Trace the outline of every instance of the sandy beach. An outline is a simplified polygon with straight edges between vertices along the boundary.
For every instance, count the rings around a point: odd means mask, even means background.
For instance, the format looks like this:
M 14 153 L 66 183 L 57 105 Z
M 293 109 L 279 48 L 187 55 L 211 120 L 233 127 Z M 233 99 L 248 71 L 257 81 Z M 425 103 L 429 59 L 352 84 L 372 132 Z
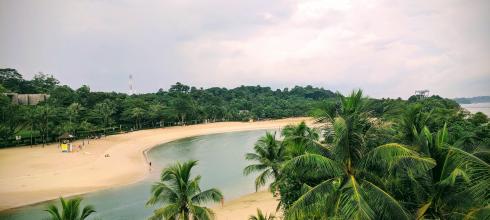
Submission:
M 297 123 L 310 118 L 293 118 L 270 121 L 252 122 L 226 122 L 145 130 L 110 136 L 97 140 L 90 140 L 90 144 L 86 144 L 80 152 L 68 153 L 61 153 L 58 144 L 50 144 L 43 148 L 39 145 L 32 147 L 19 147 L 4 149 L 0 149 L 0 210 L 3 210 L 66 196 L 76 195 L 128 184 L 141 180 L 148 174 L 148 167 L 143 152 L 148 149 L 160 144 L 187 137 L 217 133 L 262 129 L 278 129 L 288 124 Z M 254 214 L 257 206 L 268 212 L 274 211 L 277 203 L 270 193 L 264 192 L 259 192 L 226 203 L 224 207 L 215 208 L 218 219 L 228 219 L 237 215 L 247 218 L 250 214 Z M 81 140 L 74 142 L 75 146 L 82 144 Z M 107 153 L 111 157 L 104 157 Z
M 220 220 L 224 220 L 247 219 L 251 215 L 256 215 L 258 207 L 263 213 L 273 214 L 277 217 L 282 216 L 279 210 L 276 214 L 276 210 L 278 203 L 277 198 L 274 198 L 269 191 L 263 191 L 255 193 L 246 195 L 234 200 L 225 203 L 223 207 L 214 207 L 213 210 L 215 213 L 216 219 Z

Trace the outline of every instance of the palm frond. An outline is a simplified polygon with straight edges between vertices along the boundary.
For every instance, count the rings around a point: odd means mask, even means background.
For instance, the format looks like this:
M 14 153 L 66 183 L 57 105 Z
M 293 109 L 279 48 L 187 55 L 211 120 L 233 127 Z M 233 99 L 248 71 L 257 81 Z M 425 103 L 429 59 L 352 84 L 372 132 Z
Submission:
M 305 176 L 311 175 L 321 175 L 328 176 L 332 177 L 341 175 L 344 171 L 343 172 L 342 166 L 335 161 L 329 158 L 320 155 L 307 153 L 303 155 L 296 157 L 288 161 L 284 164 L 282 172 L 287 173 L 293 175 Z M 317 172 L 319 171 L 323 172 L 320 174 Z
M 376 215 L 375 210 L 370 205 L 366 199 L 372 199 L 367 197 L 367 193 L 365 189 L 361 187 L 354 176 L 349 176 L 349 180 L 342 188 L 342 193 L 340 197 L 339 206 L 339 217 L 346 219 L 375 219 Z
M 264 164 L 251 164 L 253 165 L 248 165 L 248 166 L 244 168 L 243 173 L 244 175 L 248 175 L 254 172 L 260 172 L 265 170 L 269 168 L 270 167 Z
M 451 176 L 451 175 L 456 168 L 461 169 L 465 174 L 464 178 L 468 178 L 472 184 L 469 186 L 465 190 L 473 195 L 476 201 L 489 202 L 490 200 L 490 190 L 488 187 L 488 183 L 490 183 L 490 165 L 484 161 L 477 157 L 467 152 L 457 148 L 449 147 L 447 150 L 447 154 L 446 159 L 442 168 L 440 180 L 443 180 Z
M 336 215 L 336 210 L 335 203 L 336 205 L 339 198 L 339 188 L 340 180 L 335 178 L 330 179 L 326 180 L 314 187 L 310 189 L 292 204 L 292 206 L 287 210 L 286 215 L 286 219 L 301 219 L 304 217 L 313 213 L 318 213 L 321 209 L 322 215 L 332 216 Z
M 464 170 L 459 168 L 455 168 L 445 179 L 442 180 L 437 184 L 449 186 L 454 186 L 454 183 L 455 185 L 457 179 L 460 179 L 466 183 L 470 183 L 470 179 L 468 175 Z
M 480 208 L 474 209 L 469 212 L 464 216 L 464 220 L 475 220 L 486 219 L 490 219 L 490 205 L 487 205 L 487 206 Z
M 380 166 L 384 170 L 392 170 L 395 168 L 399 168 L 408 169 L 419 172 L 425 172 L 434 167 L 436 164 L 435 160 L 431 158 L 423 157 L 415 151 L 412 150 L 403 145 L 395 143 L 390 143 L 375 148 L 369 152 L 365 160 L 368 164 L 372 164 Z
M 417 208 L 416 217 L 417 220 L 422 219 L 424 218 L 425 214 L 432 204 L 432 201 L 428 201 L 428 202 L 424 204 L 418 209 Z
M 369 181 L 363 180 L 362 183 L 362 187 L 365 191 L 367 197 L 367 201 L 372 209 L 376 212 L 377 219 L 410 219 L 410 216 L 400 203 L 387 192 L 377 186 Z
M 223 194 L 217 189 L 213 188 L 201 192 L 193 197 L 191 199 L 194 204 L 203 204 L 210 201 L 216 202 L 220 202 L 223 198 Z
M 260 155 L 253 153 L 247 153 L 245 156 L 246 160 L 251 160 L 260 161 L 262 159 Z
M 54 220 L 62 220 L 62 218 L 59 212 L 57 207 L 54 205 L 52 204 L 48 206 L 44 211 L 48 212 L 51 216 L 51 219 Z
M 151 196 L 149 200 L 148 200 L 146 204 L 147 206 L 157 204 L 155 203 L 160 203 L 171 202 L 177 197 L 178 197 L 176 190 L 175 190 L 171 188 L 166 184 L 162 182 L 158 182 L 153 185 L 152 184 L 151 192 Z
M 172 219 L 177 219 L 177 218 L 181 212 L 180 208 L 178 204 L 170 204 L 166 206 L 158 209 L 154 211 L 152 216 L 149 217 L 150 220 Z
M 268 169 L 261 173 L 255 180 L 255 189 L 257 192 L 260 187 L 265 185 L 267 181 L 273 177 L 273 175 L 271 169 Z
M 215 216 L 215 214 L 211 209 L 204 207 L 193 205 L 191 206 L 190 207 L 190 211 L 193 215 L 195 220 L 213 220 Z
M 257 209 L 257 215 L 254 216 L 254 215 L 249 216 L 249 220 L 274 220 L 275 218 L 275 216 L 271 214 L 269 215 L 265 214 L 259 209 Z
M 85 219 L 90 215 L 91 215 L 91 214 L 96 212 L 93 206 L 89 205 L 83 208 L 82 213 L 80 219 L 80 220 L 84 220 Z

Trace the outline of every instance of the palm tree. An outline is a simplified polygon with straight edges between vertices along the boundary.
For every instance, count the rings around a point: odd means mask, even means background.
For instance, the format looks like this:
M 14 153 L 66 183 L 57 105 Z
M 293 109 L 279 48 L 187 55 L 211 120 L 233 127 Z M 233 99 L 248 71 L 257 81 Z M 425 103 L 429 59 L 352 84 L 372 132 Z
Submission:
M 426 126 L 427 122 L 430 118 L 431 113 L 426 114 L 422 111 L 423 107 L 421 104 L 413 104 L 408 107 L 401 115 L 399 122 L 397 125 L 397 130 L 400 131 L 400 139 L 404 142 L 408 144 L 420 144 L 416 141 L 418 141 L 423 128 Z
M 67 113 L 69 118 L 69 123 L 70 127 L 69 132 L 71 133 L 73 132 L 72 128 L 75 127 L 78 122 L 79 115 L 83 108 L 80 103 L 73 103 L 69 105 L 67 109 Z
M 294 157 L 300 155 L 304 153 L 308 150 L 313 150 L 315 151 L 319 149 L 318 147 L 311 148 L 310 146 L 324 146 L 319 141 L 319 132 L 315 129 L 308 127 L 304 121 L 297 125 L 288 125 L 282 129 L 282 135 L 285 137 L 283 142 L 287 149 L 288 156 Z
M 350 97 L 341 97 L 341 106 L 337 113 L 336 117 L 330 117 L 333 122 L 332 126 L 333 142 L 328 148 L 331 153 L 322 155 L 313 153 L 307 153 L 296 157 L 286 162 L 282 170 L 283 174 L 295 176 L 313 177 L 321 180 L 313 186 L 305 186 L 309 189 L 286 211 L 286 219 L 302 219 L 306 216 L 333 217 L 343 219 L 409 219 L 410 215 L 399 201 L 394 198 L 387 190 L 383 178 L 390 173 L 407 173 L 413 170 L 419 170 L 426 171 L 435 166 L 435 162 L 430 158 L 423 157 L 418 153 L 406 146 L 392 143 L 376 147 L 367 146 L 365 141 L 366 135 L 371 129 L 375 129 L 370 121 L 369 113 L 364 110 L 366 105 L 365 100 L 362 96 L 362 91 L 353 92 Z M 379 173 L 371 171 L 385 171 Z
M 446 125 L 433 136 L 426 126 L 421 137 L 421 151 L 426 155 L 431 157 L 437 162 L 437 166 L 433 169 L 420 175 L 411 175 L 394 182 L 404 187 L 396 186 L 392 188 L 397 188 L 401 198 L 409 199 L 412 201 L 416 201 L 417 219 L 446 219 L 450 217 L 458 217 L 471 219 L 479 212 L 486 212 L 488 217 L 490 217 L 490 211 L 488 205 L 490 202 L 490 192 L 488 185 L 490 182 L 490 165 L 476 156 L 461 149 L 451 146 L 447 142 L 449 136 Z
M 199 184 L 202 176 L 197 176 L 191 179 L 191 171 L 193 167 L 197 165 L 197 161 L 189 161 L 182 164 L 178 163 L 175 164 L 162 170 L 160 181 L 155 183 L 152 187 L 151 192 L 151 196 L 146 205 L 154 205 L 158 203 L 164 204 L 164 206 L 154 211 L 154 215 L 149 218 L 152 219 L 180 219 L 184 220 L 195 219 L 203 220 L 214 219 L 214 214 L 211 209 L 203 206 L 199 206 L 211 202 L 218 202 L 222 200 L 223 196 L 221 192 L 214 188 L 203 191 L 201 191 Z
M 84 142 L 85 144 L 85 139 L 91 134 L 89 133 L 95 129 L 95 126 L 89 122 L 88 123 L 85 119 L 85 121 L 82 121 L 79 126 L 80 131 L 84 133 L 83 138 L 84 138 Z
M 104 130 L 111 124 L 112 120 L 112 116 L 115 112 L 112 102 L 109 100 L 103 100 L 105 101 L 96 104 L 92 112 L 93 117 L 97 119 L 100 119 L 101 123 L 104 128 Z
M 261 174 L 256 178 L 255 183 L 256 191 L 267 182 L 268 179 L 272 178 L 275 180 L 271 185 L 270 189 L 275 191 L 274 186 L 277 179 L 278 181 L 280 174 L 280 168 L 282 164 L 285 160 L 285 152 L 283 144 L 280 141 L 276 140 L 276 133 L 266 132 L 266 135 L 260 138 L 256 143 L 254 147 L 255 153 L 246 153 L 246 160 L 256 161 L 256 164 L 248 165 L 244 170 L 244 174 L 247 175 L 254 172 L 261 172 Z
M 55 113 L 55 108 L 49 105 L 41 105 L 43 106 L 38 106 L 36 109 L 36 119 L 38 130 L 40 131 L 42 139 L 43 145 L 44 146 L 49 139 L 50 128 L 52 123 L 51 120 L 54 117 Z
M 276 217 L 272 214 L 268 215 L 263 213 L 260 209 L 257 209 L 257 214 L 256 216 L 252 215 L 249 218 L 249 220 L 274 220 L 275 218 Z
M 151 105 L 150 105 L 148 110 L 148 114 L 152 121 L 154 128 L 156 123 L 161 123 L 163 119 L 164 111 L 165 107 L 163 105 L 157 104 L 153 104 Z
M 134 107 L 136 108 L 131 109 L 131 116 L 135 121 L 135 125 L 136 129 L 140 129 L 142 127 L 141 124 L 141 117 L 145 114 L 145 110 L 139 107 Z
M 66 201 L 61 197 L 60 196 L 60 200 L 62 208 L 61 213 L 58 209 L 58 207 L 53 204 L 49 205 L 45 211 L 49 213 L 50 215 L 50 219 L 55 220 L 83 220 L 85 219 L 93 213 L 95 212 L 94 207 L 90 205 L 86 206 L 83 208 L 81 214 L 80 211 L 80 204 L 82 200 L 82 198 L 76 198 Z

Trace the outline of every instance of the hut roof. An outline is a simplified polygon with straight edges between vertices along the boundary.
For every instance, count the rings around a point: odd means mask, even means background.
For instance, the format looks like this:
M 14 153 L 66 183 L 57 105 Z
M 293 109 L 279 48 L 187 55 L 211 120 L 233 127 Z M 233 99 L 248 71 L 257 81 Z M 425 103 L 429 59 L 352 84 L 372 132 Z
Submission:
M 75 136 L 66 132 L 65 133 L 58 137 L 58 139 L 71 139 L 75 137 Z

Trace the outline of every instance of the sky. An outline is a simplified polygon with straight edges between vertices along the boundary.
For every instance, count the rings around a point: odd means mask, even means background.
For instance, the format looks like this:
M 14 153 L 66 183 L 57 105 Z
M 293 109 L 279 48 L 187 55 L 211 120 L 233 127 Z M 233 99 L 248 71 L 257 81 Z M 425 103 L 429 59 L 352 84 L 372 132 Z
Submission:
M 0 68 L 15 68 L 28 79 L 38 72 L 52 74 L 64 84 L 77 88 L 86 83 L 94 91 L 108 91 L 129 92 L 129 74 L 133 75 L 136 93 L 155 92 L 160 88 L 166 89 L 177 82 L 200 87 L 236 87 L 242 85 L 261 85 L 276 88 L 311 85 L 345 93 L 360 87 L 371 97 L 409 97 L 415 90 L 424 89 L 445 97 L 466 97 L 490 94 L 490 0 L 428 0 L 420 1 L 376 0 L 344 1 L 307 0 L 299 1 L 253 0 L 241 1 L 219 0 L 179 1 L 75 0 L 0 0 Z

